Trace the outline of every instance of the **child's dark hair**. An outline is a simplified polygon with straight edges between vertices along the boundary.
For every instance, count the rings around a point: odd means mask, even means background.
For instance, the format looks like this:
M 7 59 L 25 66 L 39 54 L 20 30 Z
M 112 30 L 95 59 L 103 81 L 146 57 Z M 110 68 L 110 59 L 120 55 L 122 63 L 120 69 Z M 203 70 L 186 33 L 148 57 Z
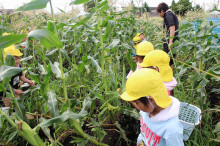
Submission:
M 142 59 L 143 60 L 145 56 L 135 55 L 138 57 Z
M 157 13 L 159 13 L 163 10 L 165 13 L 169 8 L 169 7 L 166 3 L 162 2 L 164 3 L 160 3 L 157 7 Z
M 136 100 L 138 100 L 143 103 L 143 104 L 147 106 L 148 102 L 149 102 L 147 98 L 148 97 L 142 97 L 138 99 Z

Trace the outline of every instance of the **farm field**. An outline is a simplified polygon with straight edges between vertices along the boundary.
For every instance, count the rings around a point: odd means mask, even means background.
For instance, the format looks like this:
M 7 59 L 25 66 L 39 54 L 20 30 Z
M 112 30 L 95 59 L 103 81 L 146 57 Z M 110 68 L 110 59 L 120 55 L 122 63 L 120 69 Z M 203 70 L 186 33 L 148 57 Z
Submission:
M 85 15 L 70 15 L 63 12 L 59 15 L 54 15 L 51 0 L 37 0 L 43 3 L 29 3 L 16 10 L 22 12 L 9 15 L 2 15 L 0 29 L 0 91 L 9 91 L 2 95 L 11 99 L 11 109 L 0 108 L 0 145 L 75 145 L 79 146 L 90 145 L 107 145 L 114 146 L 135 145 L 140 129 L 140 119 L 138 111 L 128 102 L 123 101 L 119 96 L 125 91 L 126 77 L 129 71 L 136 68 L 130 53 L 134 52 L 132 39 L 137 33 L 142 32 L 146 35 L 146 39 L 151 42 L 156 50 L 162 50 L 162 39 L 165 35 L 162 26 L 162 18 L 149 18 L 145 16 L 139 18 L 130 11 L 126 11 L 118 13 L 113 12 L 109 6 L 108 1 L 104 0 L 96 3 L 89 13 Z M 180 41 L 173 43 L 174 48 L 169 56 L 176 54 L 174 65 L 174 75 L 178 83 L 174 90 L 174 96 L 183 102 L 195 105 L 201 109 L 201 117 L 200 124 L 195 127 L 188 140 L 183 143 L 188 146 L 194 145 L 215 146 L 219 145 L 220 139 L 220 63 L 219 18 L 213 18 L 207 17 L 197 18 L 181 17 L 180 22 L 179 35 Z M 17 99 L 9 84 L 10 78 L 22 70 L 29 79 L 34 80 L 34 86 L 27 88 L 24 83 L 20 88 L 25 90 Z M 8 55 L 4 60 L 3 49 L 13 44 L 24 54 L 20 61 L 22 68 L 12 67 L 14 63 L 14 57 Z M 51 14 L 37 13 L 37 10 L 45 8 L 45 4 L 51 5 Z M 83 1 L 75 0 L 70 4 L 75 5 Z M 3 36 L 6 31 L 9 35 Z

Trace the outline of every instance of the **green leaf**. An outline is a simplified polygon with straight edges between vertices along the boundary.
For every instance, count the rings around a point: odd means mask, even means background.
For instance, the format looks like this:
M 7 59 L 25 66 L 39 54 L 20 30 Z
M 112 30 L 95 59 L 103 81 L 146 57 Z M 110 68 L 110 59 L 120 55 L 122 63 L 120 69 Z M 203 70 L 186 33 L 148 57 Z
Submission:
M 129 45 L 127 43 L 123 43 L 122 46 L 124 49 L 128 49 L 132 50 L 133 48 Z
M 60 116 L 58 116 L 48 120 L 45 120 L 38 125 L 41 127 L 47 127 L 55 123 L 65 122 L 66 120 L 71 119 L 75 119 L 73 120 L 82 118 L 85 116 L 86 116 L 87 113 L 83 112 L 85 113 L 79 113 L 79 114 L 71 112 L 73 111 L 68 110 L 66 111 Z
M 14 66 L 15 62 L 15 61 L 14 57 L 9 54 L 7 54 L 5 64 L 7 66 Z
M 104 97 L 100 94 L 90 89 L 89 88 L 89 92 L 95 95 L 96 97 L 97 98 L 101 100 L 103 104 L 105 101 L 106 101 Z
M 111 33 L 113 28 L 115 24 L 113 20 L 108 20 L 108 24 L 106 28 L 105 35 L 103 37 L 103 41 L 104 41 L 109 38 L 110 33 Z
M 94 7 L 90 12 L 91 13 L 87 14 L 87 16 L 83 19 L 75 24 L 73 25 L 76 27 L 82 25 L 88 20 L 92 17 L 95 12 L 95 11 Z
M 17 99 L 16 97 L 15 106 L 15 111 L 16 113 L 19 117 L 20 118 L 25 121 L 27 121 L 27 119 L 25 113 L 25 108 L 22 101 L 20 97 L 18 97 Z
M 47 4 L 49 1 L 50 0 L 34 0 L 18 8 L 16 11 L 25 11 L 34 10 L 46 8 Z
M 74 5 L 83 4 L 89 2 L 91 0 L 76 0 L 72 1 L 69 5 Z
M 120 111 L 120 113 L 127 115 L 136 119 L 136 120 L 140 120 L 140 116 L 137 110 L 133 108 L 132 109 L 130 108 L 121 108 Z
M 46 75 L 47 73 L 45 70 L 44 66 L 38 63 L 38 69 L 40 70 L 41 74 L 42 75 Z
M 0 78 L 3 77 L 3 78 L 7 77 L 11 77 L 19 73 L 23 70 L 25 69 L 23 68 L 17 67 L 5 66 L 6 65 L 0 67 Z
M 80 113 L 84 111 L 87 111 L 88 109 L 88 107 L 89 109 L 92 103 L 92 99 L 88 96 L 85 98 L 84 99 L 84 100 L 81 112 Z
M 7 141 L 7 144 L 9 142 L 17 135 L 18 131 L 17 129 L 16 131 L 12 132 L 9 137 Z
M 216 125 L 214 130 L 212 131 L 215 133 L 220 132 L 220 123 L 219 121 Z
M 46 48 L 56 47 L 57 48 L 62 48 L 63 46 L 62 42 L 61 41 L 56 35 L 51 32 L 44 29 L 39 29 L 37 30 L 31 31 L 28 36 L 30 38 L 34 38 L 40 41 L 41 44 Z
M 56 97 L 56 93 L 55 95 L 54 91 L 49 91 L 47 92 L 48 100 L 47 104 L 51 114 L 52 114 L 52 117 L 55 117 L 59 115 L 58 105 Z
M 80 119 L 86 116 L 87 114 L 87 112 L 83 111 L 85 112 L 75 113 L 69 110 L 66 111 L 59 117 L 63 120 L 61 121 L 65 121 L 69 119 L 74 119 L 72 120 L 76 119 Z
M 55 34 L 55 30 L 53 22 L 50 20 L 47 22 L 47 30 Z
M 27 35 L 22 34 L 18 35 L 12 34 L 13 35 L 0 36 L 0 49 L 2 49 L 14 44 L 19 42 L 23 40 L 26 36 Z
M 94 57 L 88 56 L 88 59 L 90 59 L 93 65 L 97 68 L 97 72 L 101 74 L 102 74 L 102 72 L 101 68 L 98 63 L 98 61 L 93 58 Z
M 19 61 L 27 61 L 32 59 L 33 57 L 34 56 L 29 56 L 24 58 L 23 58 Z
M 106 0 L 103 1 L 103 2 L 98 5 L 98 7 L 97 7 L 99 12 L 105 11 L 105 10 L 109 9 L 108 1 Z
M 56 75 L 56 78 L 61 78 L 61 71 L 59 67 L 59 63 L 57 62 L 56 61 L 53 65 L 52 62 L 50 62 L 52 72 Z
M 114 39 L 112 43 L 107 47 L 107 49 L 111 49 L 115 47 L 119 44 L 120 40 L 121 39 Z
M 123 139 L 128 143 L 128 138 L 126 137 L 125 130 L 122 129 L 121 126 L 117 120 L 116 123 L 117 124 L 115 124 L 118 129 L 120 130 L 120 134 Z
M 0 83 L 0 92 L 5 91 L 6 91 L 6 90 L 3 84 Z
M 133 60 L 131 54 L 131 50 L 128 50 L 127 54 L 126 55 L 128 63 L 132 71 L 135 71 L 137 67 L 137 65 Z
M 43 128 L 43 127 L 47 127 L 50 126 L 55 123 L 59 123 L 62 122 L 60 116 L 56 117 L 55 117 L 48 120 L 44 120 L 38 125 Z
M 32 72 L 29 72 L 31 79 L 33 80 L 38 84 L 40 84 L 40 75 L 36 74 Z

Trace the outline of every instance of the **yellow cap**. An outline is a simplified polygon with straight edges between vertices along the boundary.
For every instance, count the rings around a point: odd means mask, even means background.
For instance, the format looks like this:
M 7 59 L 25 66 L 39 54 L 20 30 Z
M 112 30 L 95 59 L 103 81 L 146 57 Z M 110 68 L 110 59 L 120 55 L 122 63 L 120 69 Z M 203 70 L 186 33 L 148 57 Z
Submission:
M 142 33 L 137 33 L 135 36 L 135 37 L 139 37 Z
M 138 43 L 142 41 L 141 40 L 140 37 L 134 37 L 133 40 L 134 43 Z
M 136 51 L 137 49 L 136 54 L 140 56 L 144 56 L 151 51 L 155 50 L 154 49 L 154 47 L 152 43 L 147 41 L 144 41 L 139 44 L 138 45 L 136 49 Z
M 6 58 L 7 54 L 10 54 L 12 56 L 21 56 L 24 54 L 22 53 L 21 53 L 19 49 L 16 49 L 14 45 L 11 45 L 11 46 L 4 48 L 4 58 Z M 9 33 L 4 33 L 1 35 L 5 36 L 10 34 Z
M 128 79 L 126 83 L 126 90 L 121 96 L 122 99 L 126 101 L 133 101 L 146 96 L 151 96 L 155 101 L 157 105 L 163 108 L 166 108 L 170 106 L 172 102 L 172 100 L 168 95 L 168 93 L 162 79 L 161 75 L 156 71 L 152 69 L 145 68 L 141 68 L 143 69 L 138 70 L 131 75 Z
M 169 82 L 173 80 L 173 72 L 169 64 L 170 60 L 170 59 L 167 53 L 161 50 L 156 50 L 152 51 L 146 55 L 142 63 L 138 64 L 142 67 L 157 66 L 164 82 Z
M 10 35 L 10 33 L 3 33 L 2 36 Z

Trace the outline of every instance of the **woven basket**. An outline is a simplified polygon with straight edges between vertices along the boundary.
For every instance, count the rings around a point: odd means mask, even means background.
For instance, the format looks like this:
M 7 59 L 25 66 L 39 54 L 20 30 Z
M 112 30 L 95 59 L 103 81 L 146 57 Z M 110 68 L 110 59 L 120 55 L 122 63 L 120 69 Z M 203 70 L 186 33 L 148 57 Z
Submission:
M 183 102 L 181 102 L 180 105 L 179 118 L 180 121 L 183 126 L 183 140 L 186 141 L 187 141 L 193 130 L 195 126 L 199 124 L 201 119 L 201 110 L 197 107 L 193 105 Z

